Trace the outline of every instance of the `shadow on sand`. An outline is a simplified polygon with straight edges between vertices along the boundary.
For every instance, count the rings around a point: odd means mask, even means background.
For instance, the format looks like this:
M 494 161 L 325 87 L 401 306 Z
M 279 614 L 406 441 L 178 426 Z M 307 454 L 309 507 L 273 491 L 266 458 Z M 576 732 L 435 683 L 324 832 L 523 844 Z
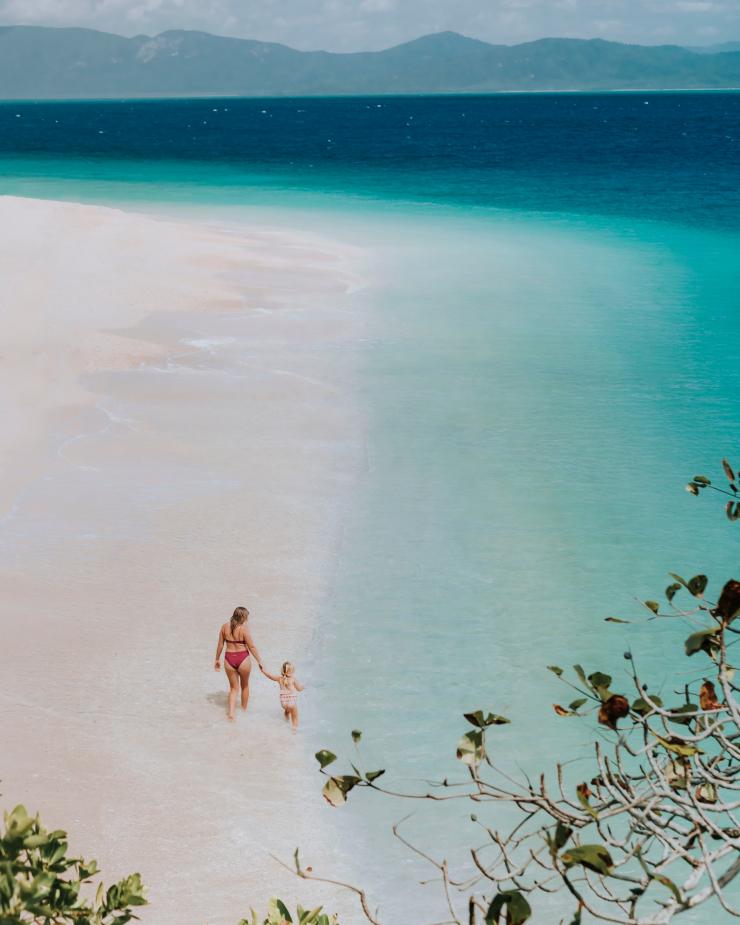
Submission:
M 206 695 L 206 700 L 210 703 L 222 710 L 226 712 L 228 705 L 228 692 L 220 691 L 218 692 L 213 692 Z

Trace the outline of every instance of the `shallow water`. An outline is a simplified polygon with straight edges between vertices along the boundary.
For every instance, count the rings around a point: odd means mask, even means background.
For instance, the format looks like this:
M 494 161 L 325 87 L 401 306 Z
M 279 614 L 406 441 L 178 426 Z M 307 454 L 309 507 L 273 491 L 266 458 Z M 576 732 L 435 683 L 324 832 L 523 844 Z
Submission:
M 454 745 L 464 727 L 461 712 L 482 707 L 516 720 L 497 735 L 507 758 L 531 772 L 565 754 L 585 757 L 590 729 L 554 717 L 550 703 L 567 697 L 545 665 L 578 663 L 622 677 L 622 649 L 640 651 L 640 668 L 658 692 L 670 689 L 671 672 L 684 667 L 683 628 L 604 624 L 605 615 L 639 616 L 636 600 L 660 596 L 668 571 L 708 573 L 719 584 L 738 566 L 736 534 L 712 499 L 688 497 L 682 484 L 697 471 L 716 476 L 720 459 L 740 444 L 737 293 L 740 289 L 740 173 L 736 151 L 740 96 L 675 94 L 426 101 L 232 101 L 241 129 L 201 130 L 186 144 L 177 127 L 205 102 L 17 106 L 23 125 L 4 138 L 4 192 L 110 202 L 304 230 L 354 243 L 371 254 L 372 280 L 356 301 L 369 314 L 357 395 L 367 420 L 367 447 L 353 503 L 345 513 L 332 586 L 311 652 L 295 659 L 310 678 L 320 719 L 310 735 L 337 752 L 353 727 L 363 729 L 371 764 L 392 767 L 404 782 L 455 772 Z M 402 883 L 419 871 L 390 840 L 388 825 L 405 807 L 360 797 L 342 815 L 326 813 L 327 824 L 339 826 L 348 867 L 396 914 L 410 902 Z M 425 846 L 441 835 L 436 815 L 422 810 L 411 824 Z M 158 133 L 119 131 L 111 142 L 111 125 L 144 124 L 159 113 Z M 465 844 L 469 830 L 443 815 L 454 845 Z M 71 126 L 58 143 L 50 141 L 49 118 Z M 210 351 L 231 349 L 204 331 Z M 708 910 L 689 918 L 696 923 L 718 920 Z M 371 106 L 387 115 L 368 129 Z M 460 125 L 477 111 L 475 131 Z M 270 130 L 254 127 L 272 117 Z

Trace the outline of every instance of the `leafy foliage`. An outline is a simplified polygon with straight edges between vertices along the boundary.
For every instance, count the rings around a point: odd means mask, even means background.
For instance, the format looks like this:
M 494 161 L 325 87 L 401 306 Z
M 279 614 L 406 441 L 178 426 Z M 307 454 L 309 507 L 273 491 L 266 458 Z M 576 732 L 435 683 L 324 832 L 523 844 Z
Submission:
M 290 912 L 286 904 L 278 898 L 273 898 L 269 903 L 267 917 L 261 917 L 252 909 L 250 918 L 241 919 L 238 925 L 338 925 L 338 920 L 336 916 L 327 914 L 319 907 L 309 910 L 304 909 L 299 905 L 294 913 Z
M 101 882 L 93 899 L 88 899 L 83 888 L 91 883 L 98 871 L 96 862 L 68 856 L 67 834 L 61 830 L 48 831 L 42 826 L 38 816 L 30 816 L 23 805 L 19 805 L 4 814 L 4 829 L 0 838 L 0 924 L 5 925 L 23 925 L 27 923 L 93 925 L 122 925 L 136 918 L 133 910 L 147 902 L 139 874 L 133 874 L 106 889 Z

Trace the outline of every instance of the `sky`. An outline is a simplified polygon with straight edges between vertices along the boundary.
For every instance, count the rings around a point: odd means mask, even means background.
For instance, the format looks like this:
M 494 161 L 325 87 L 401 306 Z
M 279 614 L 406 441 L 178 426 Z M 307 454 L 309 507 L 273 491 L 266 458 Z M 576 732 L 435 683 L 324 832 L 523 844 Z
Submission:
M 452 30 L 491 42 L 516 43 L 546 36 L 593 37 L 647 44 L 670 43 L 700 45 L 740 39 L 740 0 L 0 0 L 0 25 L 23 24 L 57 26 L 82 26 L 128 35 L 156 33 L 170 29 L 198 29 L 219 34 L 281 42 L 296 48 L 347 51 L 380 49 L 435 31 Z

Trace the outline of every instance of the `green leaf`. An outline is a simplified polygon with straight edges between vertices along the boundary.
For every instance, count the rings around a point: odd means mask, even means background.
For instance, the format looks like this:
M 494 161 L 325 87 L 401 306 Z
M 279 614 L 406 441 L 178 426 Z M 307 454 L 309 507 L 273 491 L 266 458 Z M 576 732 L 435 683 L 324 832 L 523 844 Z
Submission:
M 367 772 L 365 776 L 367 781 L 373 782 L 385 773 L 385 769 L 381 769 L 375 771 Z
M 671 759 L 662 770 L 666 781 L 672 789 L 687 789 L 688 785 L 688 770 L 685 762 L 675 759 Z
M 579 865 L 607 877 L 613 870 L 613 861 L 607 849 L 602 845 L 584 845 L 575 847 L 564 853 L 561 858 L 566 868 Z
M 722 463 L 724 472 L 729 482 L 732 483 L 735 481 L 735 474 L 728 460 L 723 458 Z
M 337 760 L 337 756 L 333 753 L 323 748 L 314 755 L 319 764 L 321 769 L 323 769 Z
M 48 833 L 44 832 L 42 833 L 28 836 L 23 839 L 23 848 L 28 849 L 35 849 L 47 845 L 49 842 L 49 837 Z
M 492 725 L 510 724 L 510 720 L 502 716 L 490 713 L 485 714 L 480 709 L 474 712 L 464 714 L 464 718 L 473 725 L 479 728 L 486 728 Z
M 660 606 L 658 602 L 653 600 L 647 600 L 643 602 L 645 606 L 655 614 L 657 615 L 659 612 Z
M 592 818 L 597 819 L 598 817 L 597 811 L 592 807 L 589 801 L 589 797 L 591 794 L 589 787 L 585 782 L 576 786 L 576 791 L 579 802 Z
M 616 624 L 631 624 L 632 621 L 620 618 L 609 616 L 611 617 L 606 617 L 604 621 Z
M 81 880 L 87 880 L 98 872 L 98 867 L 96 861 L 85 862 L 80 859 L 77 869 L 78 875 Z
M 571 836 L 573 831 L 570 827 L 566 826 L 561 822 L 558 822 L 556 828 L 553 844 L 558 851 L 563 848 Z
M 497 925 L 504 907 L 506 907 L 506 925 L 524 925 L 530 918 L 532 914 L 532 909 L 523 894 L 517 890 L 499 892 L 490 905 L 485 917 L 485 925 Z
M 672 722 L 687 725 L 695 718 L 693 714 L 697 712 L 698 708 L 696 704 L 690 703 L 686 703 L 670 710 L 671 716 L 670 718 Z
M 664 875 L 655 873 L 655 871 L 650 869 L 643 858 L 640 850 L 638 849 L 635 854 L 638 862 L 644 871 L 650 879 L 660 883 L 665 886 L 671 891 L 678 902 L 683 902 L 682 896 L 674 882 Z M 636 895 L 642 895 L 643 891 Z
M 683 902 L 682 894 L 674 882 L 664 875 L 660 874 L 654 874 L 651 878 L 668 888 L 673 894 L 676 899 L 679 903 Z
M 694 633 L 685 640 L 685 652 L 687 656 L 691 656 L 702 650 L 710 655 L 714 652 L 718 651 L 720 647 L 717 637 L 720 628 L 713 628 L 699 631 Z
M 561 677 L 563 673 L 563 669 L 557 666 L 547 666 L 549 671 L 550 671 L 556 675 L 556 676 Z
M 484 737 L 482 730 L 471 730 L 462 736 L 458 744 L 456 754 L 457 758 L 469 766 L 473 767 L 478 765 L 485 758 Z
M 671 603 L 676 593 L 681 589 L 682 585 L 677 582 L 674 582 L 665 589 L 665 595 L 668 601 Z
M 708 583 L 708 576 L 700 574 L 691 578 L 688 583 L 688 589 L 693 596 L 701 598 Z
M 599 672 L 595 672 L 588 676 L 588 681 L 594 691 L 602 701 L 609 699 L 611 695 L 609 688 L 612 681 L 611 676 Z
M 690 744 L 679 738 L 674 736 L 667 738 L 662 737 L 653 732 L 653 734 L 660 744 L 668 751 L 681 757 L 690 757 L 697 754 L 703 754 L 702 750 L 695 746 Z
M 322 790 L 322 795 L 332 806 L 337 807 L 345 804 L 347 795 L 360 781 L 359 777 L 348 775 L 329 778 Z
M 587 702 L 587 698 L 579 698 L 569 703 L 569 710 L 576 711 Z
M 9 813 L 5 813 L 6 834 L 6 838 L 13 840 L 24 838 L 34 826 L 36 820 L 28 815 L 26 808 L 22 805 L 18 805 Z
M 711 486 L 711 480 L 707 477 L 702 475 L 698 475 L 693 477 L 692 481 L 703 487 Z
M 572 667 L 581 681 L 584 686 L 589 687 L 588 682 L 583 668 L 578 664 L 577 664 Z
M 640 716 L 644 716 L 654 711 L 654 705 L 658 707 L 663 707 L 663 701 L 659 696 L 650 695 L 649 698 L 637 698 L 633 703 L 631 709 Z
M 359 730 L 354 730 L 351 732 L 351 736 L 354 743 L 357 744 L 360 742 L 363 733 Z
M 285 905 L 280 899 L 276 899 L 275 904 L 277 909 L 283 917 L 283 919 L 290 923 L 293 921 L 289 911 Z
M 668 574 L 681 586 L 688 590 L 688 584 L 685 579 L 684 579 L 679 575 L 672 572 Z

